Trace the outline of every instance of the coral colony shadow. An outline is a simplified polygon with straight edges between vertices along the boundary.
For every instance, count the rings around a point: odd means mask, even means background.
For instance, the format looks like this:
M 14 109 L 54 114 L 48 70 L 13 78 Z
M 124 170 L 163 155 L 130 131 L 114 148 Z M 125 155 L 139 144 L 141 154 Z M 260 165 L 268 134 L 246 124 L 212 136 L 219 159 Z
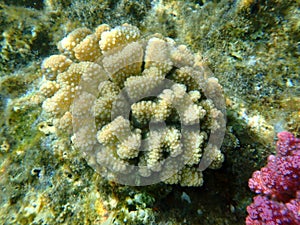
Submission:
M 192 53 L 183 45 L 177 45 L 174 40 L 158 34 L 142 37 L 137 27 L 127 24 L 113 28 L 103 23 L 93 31 L 86 28 L 80 28 L 73 31 L 57 45 L 61 55 L 52 55 L 44 60 L 42 66 L 45 75 L 45 79 L 40 89 L 44 96 L 43 109 L 53 121 L 54 126 L 59 130 L 70 133 L 74 147 L 82 151 L 88 163 L 98 172 L 110 180 L 123 184 L 139 186 L 153 184 L 160 182 L 185 186 L 201 186 L 203 182 L 202 171 L 208 168 L 214 169 L 220 167 L 224 159 L 223 155 L 220 150 L 225 130 L 225 103 L 221 87 L 210 71 L 201 61 L 199 56 Z

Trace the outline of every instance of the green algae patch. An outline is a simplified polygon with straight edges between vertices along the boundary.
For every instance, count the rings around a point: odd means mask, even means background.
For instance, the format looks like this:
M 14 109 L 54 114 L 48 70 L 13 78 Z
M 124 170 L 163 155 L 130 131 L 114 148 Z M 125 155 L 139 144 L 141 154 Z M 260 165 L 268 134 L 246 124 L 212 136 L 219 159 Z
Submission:
M 0 17 L 2 22 L 0 26 L 0 33 L 2 47 L 0 51 L 0 65 L 2 69 L 0 72 L 0 76 L 3 76 L 4 72 L 8 73 L 20 68 L 20 65 L 26 65 L 38 56 L 45 54 L 49 49 L 51 34 L 48 23 L 50 21 L 45 21 L 45 16 L 38 11 L 30 8 L 25 8 L 14 6 L 7 6 L 0 2 Z

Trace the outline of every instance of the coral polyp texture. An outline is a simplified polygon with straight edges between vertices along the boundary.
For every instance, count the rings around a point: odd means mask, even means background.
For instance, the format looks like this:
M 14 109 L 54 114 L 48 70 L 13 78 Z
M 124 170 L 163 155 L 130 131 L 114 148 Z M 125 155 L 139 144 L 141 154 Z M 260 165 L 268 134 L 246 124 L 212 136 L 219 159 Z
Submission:
M 223 136 L 225 126 L 224 109 L 224 100 L 222 94 L 222 89 L 216 78 L 212 77 L 209 69 L 203 64 L 198 56 L 194 54 L 184 45 L 177 45 L 175 41 L 158 34 L 142 37 L 138 28 L 128 24 L 112 28 L 105 24 L 99 26 L 93 31 L 87 28 L 77 28 L 58 43 L 59 55 L 53 55 L 43 61 L 44 80 L 40 88 L 40 93 L 46 97 L 43 103 L 43 110 L 53 121 L 56 130 L 62 133 L 69 132 L 74 147 L 82 151 L 89 164 L 98 172 L 110 179 L 123 184 L 140 185 L 147 185 L 162 181 L 171 184 L 179 184 L 183 186 L 201 186 L 203 182 L 202 171 L 208 167 L 215 169 L 220 167 L 224 159 L 223 155 L 219 149 Z
M 300 139 L 295 137 L 290 133 L 285 131 L 278 133 L 277 151 L 277 155 L 270 155 L 268 159 L 268 164 L 259 171 L 254 172 L 251 179 L 249 181 L 249 188 L 260 195 L 254 197 L 254 202 L 249 206 L 247 208 L 249 215 L 246 220 L 246 225 L 259 224 L 288 224 L 293 225 L 300 224 Z

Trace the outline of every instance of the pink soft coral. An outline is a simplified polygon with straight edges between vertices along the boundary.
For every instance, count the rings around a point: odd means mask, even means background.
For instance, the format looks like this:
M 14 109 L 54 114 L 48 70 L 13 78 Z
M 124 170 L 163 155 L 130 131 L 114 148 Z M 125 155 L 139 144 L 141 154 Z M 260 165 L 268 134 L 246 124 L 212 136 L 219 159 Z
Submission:
M 278 133 L 277 152 L 276 156 L 272 155 L 268 156 L 268 164 L 259 171 L 255 171 L 252 177 L 249 181 L 249 186 L 251 190 L 261 195 L 254 197 L 254 201 L 251 205 L 247 207 L 247 211 L 249 214 L 246 220 L 246 225 L 264 225 L 289 224 L 293 225 L 300 224 L 300 139 L 295 137 L 290 132 L 282 132 Z

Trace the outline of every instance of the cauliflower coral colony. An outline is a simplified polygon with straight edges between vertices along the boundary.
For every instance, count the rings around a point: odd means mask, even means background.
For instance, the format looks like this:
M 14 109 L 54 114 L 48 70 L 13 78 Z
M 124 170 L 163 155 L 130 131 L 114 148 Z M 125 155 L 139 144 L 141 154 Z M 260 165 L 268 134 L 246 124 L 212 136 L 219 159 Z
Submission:
M 138 185 L 146 185 L 156 183 L 160 181 L 170 184 L 179 184 L 183 186 L 201 186 L 203 182 L 202 171 L 207 168 L 220 168 L 224 158 L 218 143 L 222 138 L 220 134 L 224 131 L 225 123 L 224 114 L 222 110 L 223 103 L 221 87 L 216 79 L 210 76 L 209 70 L 202 65 L 200 60 L 183 45 L 176 45 L 175 41 L 158 34 L 142 37 L 138 28 L 128 24 L 112 28 L 103 23 L 93 31 L 87 28 L 79 28 L 70 33 L 58 43 L 59 55 L 53 55 L 45 59 L 42 64 L 44 76 L 39 92 L 44 95 L 43 110 L 52 121 L 57 130 L 70 134 L 73 147 L 80 150 L 90 165 L 98 172 L 109 179 L 123 184 Z

